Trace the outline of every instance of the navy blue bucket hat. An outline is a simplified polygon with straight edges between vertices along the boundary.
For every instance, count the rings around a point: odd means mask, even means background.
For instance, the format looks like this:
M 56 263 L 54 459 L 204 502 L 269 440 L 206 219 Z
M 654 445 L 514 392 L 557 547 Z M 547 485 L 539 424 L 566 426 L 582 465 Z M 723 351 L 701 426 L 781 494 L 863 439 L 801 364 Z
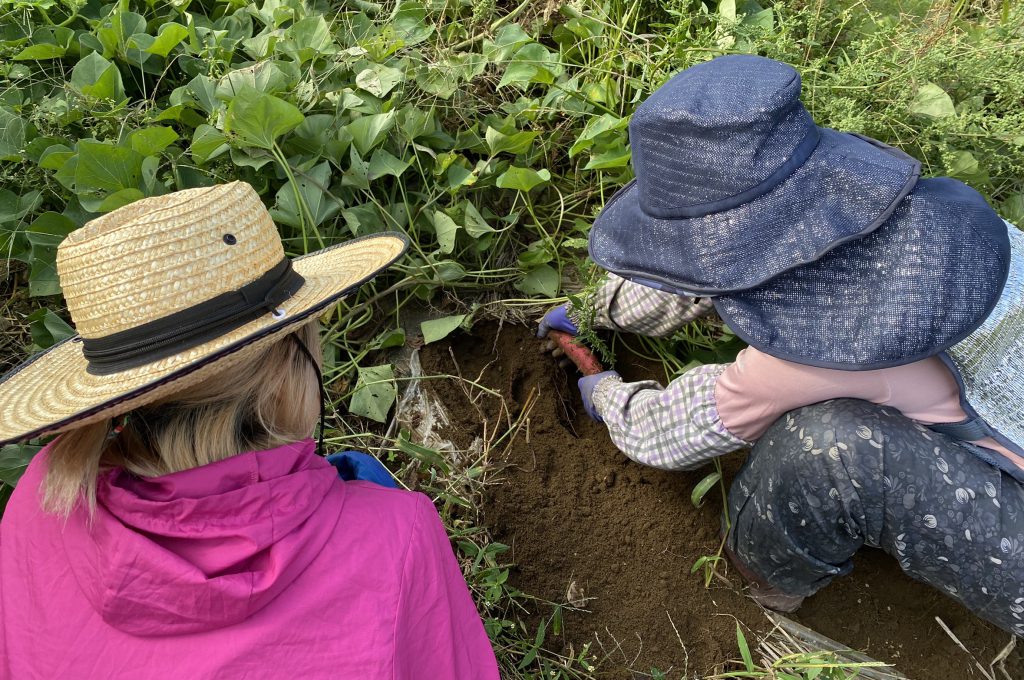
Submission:
M 921 169 L 917 160 L 871 139 L 817 127 L 800 101 L 801 79 L 795 68 L 754 55 L 728 55 L 689 68 L 673 77 L 636 109 L 629 126 L 635 180 L 613 197 L 598 217 L 590 234 L 590 255 L 598 265 L 621 276 L 666 290 L 709 295 L 750 289 L 789 270 L 815 260 L 842 243 L 862 237 L 878 228 L 916 184 Z
M 961 341 L 981 325 L 999 301 L 1011 265 L 1008 226 L 976 191 L 951 178 L 922 179 L 883 226 L 864 238 L 839 246 L 815 262 L 787 272 L 756 288 L 713 298 L 720 316 L 739 337 L 763 352 L 802 364 L 848 370 L 870 370 L 904 364 L 934 355 Z

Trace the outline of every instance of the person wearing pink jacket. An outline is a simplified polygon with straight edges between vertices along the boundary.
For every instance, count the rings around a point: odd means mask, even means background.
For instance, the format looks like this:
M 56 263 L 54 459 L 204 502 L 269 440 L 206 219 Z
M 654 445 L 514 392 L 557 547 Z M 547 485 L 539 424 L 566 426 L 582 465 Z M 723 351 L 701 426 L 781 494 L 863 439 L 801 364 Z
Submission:
M 58 249 L 58 269 L 69 310 L 80 334 L 27 361 L 0 380 L 0 443 L 24 441 L 59 432 L 33 459 L 12 496 L 0 525 L 0 678 L 306 678 L 495 680 L 497 661 L 441 521 L 428 496 L 393 488 L 382 465 L 363 453 L 322 456 L 324 403 L 317 316 L 405 253 L 406 239 L 396 234 L 373 235 L 292 260 L 286 258 L 275 226 L 254 189 L 238 182 L 141 200 L 92 221 L 68 237 Z M 320 415 L 320 446 L 310 436 Z

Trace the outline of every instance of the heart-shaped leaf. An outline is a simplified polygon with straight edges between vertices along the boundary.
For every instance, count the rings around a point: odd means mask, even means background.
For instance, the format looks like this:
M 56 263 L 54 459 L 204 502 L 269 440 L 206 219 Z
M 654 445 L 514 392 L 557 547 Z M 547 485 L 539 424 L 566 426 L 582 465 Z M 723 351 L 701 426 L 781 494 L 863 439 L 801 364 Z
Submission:
M 545 264 L 528 271 L 520 281 L 516 283 L 516 288 L 528 295 L 549 298 L 556 297 L 560 283 L 559 272 L 549 265 Z
M 70 84 L 83 95 L 97 99 L 108 99 L 120 102 L 125 96 L 121 74 L 116 65 L 110 62 L 97 52 L 91 52 L 77 63 L 73 69 Z
M 440 251 L 445 254 L 449 254 L 453 252 L 456 242 L 456 237 L 459 227 L 452 218 L 442 211 L 434 211 L 432 220 Z
M 368 367 L 359 367 L 357 385 L 350 402 L 350 411 L 356 415 L 368 418 L 377 422 L 384 423 L 397 396 L 397 390 L 394 378 L 393 366 L 390 364 Z
M 272 149 L 276 139 L 294 129 L 303 122 L 304 116 L 296 106 L 276 96 L 259 92 L 254 89 L 245 89 L 231 100 L 224 119 L 224 130 L 233 134 L 244 144 L 268 150 Z
M 421 331 L 426 345 L 443 339 L 449 335 L 463 324 L 469 315 L 467 314 L 461 314 L 425 321 L 421 323 Z
M 527 192 L 535 187 L 548 182 L 551 178 L 550 172 L 546 169 L 536 171 L 531 168 L 524 168 L 512 166 L 498 177 L 496 183 L 499 188 L 512 189 Z
M 919 88 L 916 95 L 909 108 L 910 113 L 933 119 L 939 119 L 956 115 L 955 107 L 952 99 L 949 94 L 936 84 L 929 82 Z

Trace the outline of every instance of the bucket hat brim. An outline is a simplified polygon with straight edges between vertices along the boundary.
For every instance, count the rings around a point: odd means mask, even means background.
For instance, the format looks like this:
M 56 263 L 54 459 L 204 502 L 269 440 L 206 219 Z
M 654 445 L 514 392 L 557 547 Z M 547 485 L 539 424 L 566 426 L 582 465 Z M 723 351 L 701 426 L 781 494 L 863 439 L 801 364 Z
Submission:
M 865 137 L 819 127 L 820 140 L 805 162 L 780 183 L 737 207 L 700 216 L 675 219 L 656 217 L 643 212 L 635 179 L 611 199 L 594 222 L 589 239 L 590 257 L 601 267 L 620 276 L 666 290 L 707 296 L 753 288 L 787 271 L 816 260 L 843 243 L 863 237 L 883 224 L 915 185 L 920 173 L 920 163 L 902 152 Z
M 801 364 L 844 370 L 872 370 L 910 363 L 935 355 L 963 340 L 981 325 L 998 303 L 1009 272 L 1011 257 L 1008 229 L 1013 228 L 999 217 L 976 191 L 949 177 L 921 180 L 884 225 L 864 238 L 836 248 L 816 262 L 789 271 L 752 290 L 713 298 L 720 317 L 742 340 L 765 353 Z
M 214 339 L 169 357 L 112 374 L 96 375 L 90 373 L 79 336 L 74 336 L 32 357 L 0 379 L 0 445 L 58 433 L 114 417 L 200 382 L 222 371 L 228 370 L 251 358 L 253 353 L 291 332 L 367 282 L 400 258 L 408 246 L 408 239 L 400 233 L 383 233 L 360 238 L 293 259 L 292 266 L 304 279 L 303 285 L 276 310 Z

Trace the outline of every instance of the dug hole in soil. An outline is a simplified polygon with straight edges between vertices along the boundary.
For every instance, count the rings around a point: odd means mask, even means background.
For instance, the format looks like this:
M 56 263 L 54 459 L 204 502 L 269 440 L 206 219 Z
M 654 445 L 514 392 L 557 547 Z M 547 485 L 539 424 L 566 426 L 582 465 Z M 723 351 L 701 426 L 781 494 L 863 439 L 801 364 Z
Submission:
M 693 487 L 711 468 L 685 473 L 662 472 L 633 463 L 613 446 L 604 427 L 591 421 L 582 410 L 574 379 L 541 353 L 531 330 L 517 326 L 487 324 L 422 349 L 424 374 L 462 375 L 502 394 L 515 415 L 536 394 L 528 423 L 497 465 L 485 492 L 484 519 L 496 540 L 511 546 L 512 586 L 551 603 L 578 603 L 583 611 L 566 609 L 562 634 L 545 640 L 549 650 L 577 653 L 588 643 L 599 661 L 600 677 L 627 678 L 656 669 L 673 678 L 701 676 L 738 657 L 736 622 L 744 624 L 751 647 L 771 626 L 762 610 L 742 594 L 742 583 L 733 571 L 723 570 L 733 587 L 716 580 L 706 590 L 701 576 L 690 571 L 698 557 L 717 553 L 721 500 L 714 489 L 703 508 L 696 509 L 689 499 Z M 934 619 L 939 616 L 985 668 L 1010 639 L 1008 634 L 986 623 L 940 593 L 903 575 L 895 561 L 880 551 L 864 549 L 855 561 L 855 570 L 810 599 L 791 618 L 821 634 L 889 663 L 914 680 L 982 678 L 972 659 L 943 632 Z M 499 418 L 496 398 L 472 403 L 463 385 L 455 379 L 428 381 L 452 420 L 444 433 L 458 446 L 465 447 L 494 428 Z M 620 356 L 616 368 L 629 380 L 665 378 L 655 366 Z M 1010 678 L 1024 678 L 1024 657 L 1019 646 L 1005 663 Z M 740 467 L 743 453 L 723 460 L 728 478 Z M 538 604 L 532 624 L 551 614 L 551 608 Z

